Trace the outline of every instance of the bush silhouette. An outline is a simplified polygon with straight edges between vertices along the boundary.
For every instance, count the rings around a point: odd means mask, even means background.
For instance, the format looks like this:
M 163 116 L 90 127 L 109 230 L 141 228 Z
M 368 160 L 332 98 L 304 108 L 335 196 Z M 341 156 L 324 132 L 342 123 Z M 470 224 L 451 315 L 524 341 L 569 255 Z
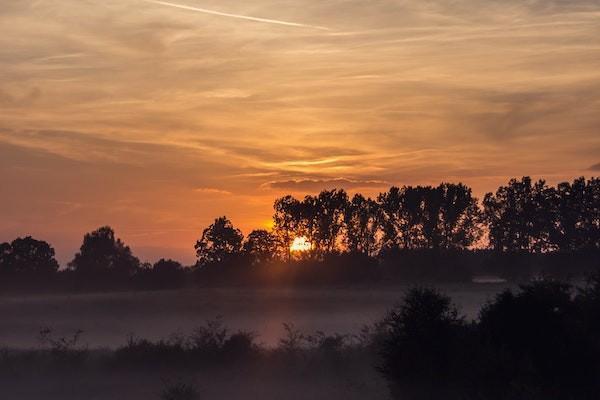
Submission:
M 164 382 L 164 387 L 161 393 L 160 398 L 162 400 L 198 400 L 200 396 L 198 391 L 194 385 L 183 382 Z
M 425 399 L 435 395 L 447 393 L 452 382 L 454 362 L 458 352 L 457 345 L 459 336 L 464 329 L 464 322 L 450 298 L 431 288 L 415 288 L 408 292 L 399 305 L 389 312 L 382 322 L 385 335 L 379 351 L 382 358 L 380 370 L 390 383 L 390 388 L 394 398 L 402 398 L 408 394 L 415 399 Z

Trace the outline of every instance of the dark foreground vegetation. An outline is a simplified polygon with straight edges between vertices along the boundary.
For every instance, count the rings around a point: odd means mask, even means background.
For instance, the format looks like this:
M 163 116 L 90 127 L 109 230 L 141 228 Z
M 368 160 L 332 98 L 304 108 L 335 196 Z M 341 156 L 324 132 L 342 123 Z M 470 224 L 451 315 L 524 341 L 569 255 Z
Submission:
M 444 183 L 436 187 L 395 187 L 373 199 L 357 194 L 351 199 L 344 190 L 325 191 L 301 200 L 286 196 L 274 202 L 273 231 L 255 230 L 246 237 L 225 217 L 221 217 L 203 231 L 195 246 L 197 263 L 186 268 L 176 261 L 163 259 L 153 264 L 142 263 L 108 226 L 85 235 L 80 250 L 66 268 L 60 269 L 54 257 L 54 250 L 48 243 L 27 237 L 0 244 L 0 281 L 5 289 L 64 290 L 121 289 L 161 289 L 195 285 L 279 285 L 467 281 L 478 275 L 494 275 L 509 280 L 526 280 L 541 276 L 558 278 L 581 277 L 600 265 L 600 178 L 578 179 L 551 187 L 543 181 L 533 182 L 529 177 L 513 180 L 479 202 L 466 185 Z M 294 243 L 300 239 L 304 246 L 303 251 L 295 251 Z
M 170 400 L 186 400 L 216 398 L 346 398 L 401 399 L 546 400 L 596 399 L 600 383 L 600 276 L 595 274 L 582 288 L 555 280 L 541 280 L 521 286 L 517 291 L 505 290 L 483 306 L 478 319 L 469 321 L 462 317 L 450 298 L 432 288 L 413 288 L 377 323 L 351 335 L 300 332 L 292 325 L 285 325 L 285 334 L 275 348 L 260 346 L 260 339 L 250 332 L 229 332 L 218 317 L 188 334 L 176 334 L 156 342 L 130 336 L 125 345 L 114 350 L 91 350 L 81 344 L 81 332 L 74 332 L 71 337 L 55 337 L 51 328 L 43 328 L 40 333 L 40 348 L 31 350 L 5 350 L 0 353 L 0 382 L 11 399 L 17 393 L 26 393 L 19 385 L 28 385 L 32 398 L 54 398 L 37 386 L 36 381 L 50 378 L 64 382 L 72 390 L 83 382 L 82 393 L 96 393 L 98 382 L 124 377 L 128 378 L 127 398 L 152 398 Z M 124 395 L 103 387 L 107 399 Z M 241 386 L 233 396 L 231 381 Z M 278 386 L 272 392 L 264 388 Z M 59 398 L 71 399 L 70 394 Z

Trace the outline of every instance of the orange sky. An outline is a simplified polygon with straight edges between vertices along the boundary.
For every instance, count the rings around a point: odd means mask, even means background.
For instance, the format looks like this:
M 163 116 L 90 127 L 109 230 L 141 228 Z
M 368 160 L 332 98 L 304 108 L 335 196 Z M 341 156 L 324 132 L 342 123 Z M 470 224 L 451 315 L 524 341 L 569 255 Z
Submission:
M 550 182 L 598 174 L 600 158 L 600 3 L 596 0 L 493 1 L 349 0 L 174 0 L 166 2 L 142 0 L 3 0 L 0 15 L 0 241 L 31 233 L 54 244 L 62 263 L 70 259 L 84 232 L 109 223 L 142 259 L 155 260 L 160 254 L 191 262 L 194 241 L 215 216 L 226 214 L 244 231 L 267 224 L 274 197 L 291 191 L 298 195 L 336 186 L 373 195 L 392 184 L 432 184 L 443 180 L 469 183 L 479 196 L 514 176 L 546 177 Z

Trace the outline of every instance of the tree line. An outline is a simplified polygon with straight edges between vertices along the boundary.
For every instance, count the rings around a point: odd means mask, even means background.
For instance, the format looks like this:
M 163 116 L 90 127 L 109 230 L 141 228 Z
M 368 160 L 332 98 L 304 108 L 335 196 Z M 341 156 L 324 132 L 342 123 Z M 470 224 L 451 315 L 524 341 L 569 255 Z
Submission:
M 473 196 L 471 188 L 463 184 L 443 183 L 437 186 L 415 186 L 393 187 L 373 199 L 359 194 L 350 197 L 345 190 L 328 190 L 299 199 L 289 195 L 274 201 L 273 230 L 256 229 L 245 237 L 227 217 L 220 217 L 204 230 L 195 245 L 197 261 L 194 267 L 208 277 L 234 270 L 239 273 L 239 266 L 259 266 L 297 262 L 384 264 L 405 263 L 416 254 L 473 254 L 495 254 L 499 257 L 539 255 L 543 260 L 549 254 L 593 254 L 596 261 L 600 242 L 600 178 L 580 178 L 551 187 L 543 180 L 534 182 L 527 176 L 519 180 L 513 179 L 493 193 L 487 193 L 481 203 Z M 135 275 L 141 281 L 167 281 L 179 284 L 184 280 L 184 268 L 179 262 L 162 259 L 154 264 L 142 263 L 107 225 L 85 235 L 80 250 L 68 265 L 66 271 L 91 276 L 101 275 L 118 279 Z M 0 275 L 5 276 L 48 276 L 60 270 L 53 249 L 48 243 L 28 237 L 0 244 Z M 418 256 L 415 263 L 436 264 L 430 268 L 447 269 L 449 259 L 424 259 Z M 293 242 L 301 237 L 311 246 L 308 251 L 294 251 Z

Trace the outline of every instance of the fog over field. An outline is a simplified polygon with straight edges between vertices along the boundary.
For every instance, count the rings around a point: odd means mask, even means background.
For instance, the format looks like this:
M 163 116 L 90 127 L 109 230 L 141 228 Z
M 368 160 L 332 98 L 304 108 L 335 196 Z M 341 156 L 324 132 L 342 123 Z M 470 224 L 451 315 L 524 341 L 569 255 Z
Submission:
M 240 288 L 181 290 L 177 291 L 28 296 L 5 296 L 0 298 L 0 344 L 13 348 L 26 348 L 38 346 L 38 335 L 41 327 L 51 327 L 57 334 L 68 335 L 80 329 L 84 331 L 82 341 L 92 348 L 103 347 L 113 348 L 125 344 L 128 336 L 133 335 L 154 340 L 165 338 L 174 333 L 188 333 L 209 319 L 222 316 L 226 325 L 232 330 L 245 330 L 255 332 L 258 336 L 257 341 L 267 346 L 275 346 L 283 333 L 283 323 L 292 323 L 301 330 L 309 333 L 319 330 L 324 332 L 349 334 L 358 333 L 363 326 L 379 320 L 403 295 L 408 286 L 353 288 L 257 289 Z M 508 284 L 482 284 L 460 285 L 444 285 L 441 289 L 450 295 L 468 318 L 475 318 L 482 304 Z

